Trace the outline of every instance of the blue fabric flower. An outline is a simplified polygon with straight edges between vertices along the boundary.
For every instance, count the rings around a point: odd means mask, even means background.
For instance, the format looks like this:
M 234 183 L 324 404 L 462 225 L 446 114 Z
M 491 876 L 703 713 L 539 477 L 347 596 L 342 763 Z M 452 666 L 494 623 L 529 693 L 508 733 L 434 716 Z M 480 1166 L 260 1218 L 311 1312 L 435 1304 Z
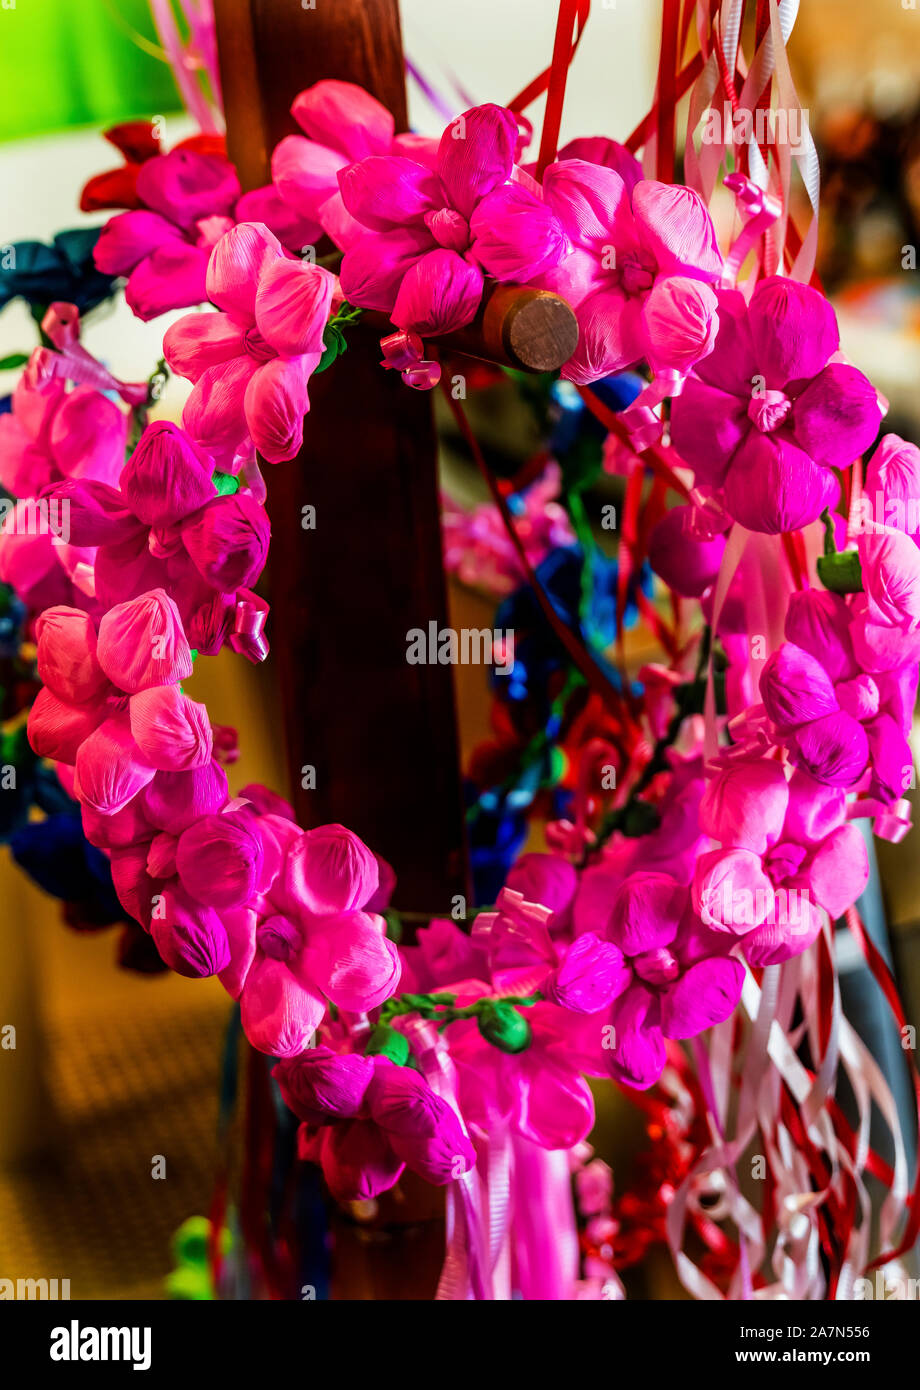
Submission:
M 0 258 L 0 309 L 14 298 L 21 297 L 33 308 L 42 310 L 55 301 L 74 303 L 83 314 L 115 294 L 116 277 L 103 274 L 94 265 L 92 253 L 102 228 L 80 228 L 59 233 L 50 245 L 26 240 L 8 247 Z

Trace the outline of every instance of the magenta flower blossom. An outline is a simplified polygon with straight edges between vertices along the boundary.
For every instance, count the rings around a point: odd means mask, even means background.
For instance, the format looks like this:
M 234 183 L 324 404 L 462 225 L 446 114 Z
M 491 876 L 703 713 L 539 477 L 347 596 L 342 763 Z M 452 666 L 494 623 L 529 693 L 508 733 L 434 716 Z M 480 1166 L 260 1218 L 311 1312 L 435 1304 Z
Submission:
M 71 477 L 115 483 L 123 465 L 128 422 L 127 414 L 99 391 L 83 385 L 68 391 L 61 379 L 51 379 L 33 386 L 24 375 L 20 378 L 12 394 L 12 411 L 0 416 L 0 484 L 16 498 L 35 497 L 50 484 Z
M 813 521 L 839 498 L 839 484 L 831 469 L 848 466 L 874 439 L 881 417 L 875 390 L 865 376 L 852 366 L 833 360 L 840 346 L 834 310 L 819 291 L 775 275 L 759 282 L 748 306 L 738 291 L 719 291 L 719 331 L 712 353 L 699 363 L 672 404 L 671 437 L 677 452 L 695 470 L 697 483 L 719 491 L 728 513 L 750 530 L 772 533 L 794 530 Z
M 375 1009 L 393 993 L 401 976 L 398 950 L 387 937 L 385 919 L 364 909 L 379 885 L 377 860 L 358 838 L 341 826 L 324 826 L 305 833 L 278 815 L 259 816 L 256 825 L 264 857 L 253 878 L 254 893 L 236 887 L 228 907 L 239 909 L 228 923 L 232 960 L 220 976 L 229 993 L 240 1000 L 243 1027 L 252 1045 L 275 1056 L 295 1056 L 304 1050 L 325 1014 L 327 1000 L 351 1013 Z M 186 854 L 181 837 L 176 861 L 183 886 L 200 901 L 212 902 L 214 875 L 200 872 L 195 841 Z M 221 854 L 229 865 L 249 862 L 251 855 L 232 846 Z M 192 827 L 184 836 L 202 835 Z
M 822 926 L 822 909 L 834 920 L 856 901 L 868 881 L 869 866 L 865 844 L 857 828 L 846 820 L 846 795 L 838 788 L 822 785 L 799 769 L 788 778 L 781 764 L 770 760 L 739 757 L 729 761 L 711 781 L 701 806 L 700 825 L 722 846 L 699 857 L 692 886 L 693 903 L 703 922 L 730 942 L 739 941 L 745 957 L 752 966 L 774 965 L 801 953 L 814 941 Z
M 219 495 L 212 479 L 210 466 L 179 427 L 162 420 L 146 427 L 121 476 L 119 489 L 96 483 L 69 482 L 54 488 L 54 496 L 68 503 L 73 542 L 92 549 L 95 596 L 104 607 L 158 588 L 173 595 L 192 645 L 205 654 L 215 654 L 229 635 L 239 592 L 257 582 L 267 554 L 271 528 L 264 508 L 248 494 Z
M 510 177 L 518 136 L 517 122 L 511 112 L 496 105 L 483 105 L 467 111 L 443 131 L 434 167 L 401 155 L 372 155 L 340 171 L 339 180 L 345 208 L 366 230 L 363 236 L 347 247 L 341 269 L 342 291 L 351 303 L 389 313 L 395 325 L 425 336 L 449 332 L 471 322 L 478 308 L 484 283 L 475 247 L 474 213 L 485 198 Z M 549 263 L 558 258 L 562 246 L 553 249 Z
M 145 322 L 168 310 L 200 304 L 206 299 L 206 274 L 211 247 L 233 224 L 232 210 L 241 192 L 234 166 L 223 156 L 176 148 L 168 154 L 147 159 L 138 169 L 136 187 L 139 208 L 118 214 L 105 225 L 94 250 L 95 265 L 106 274 L 129 276 L 125 298 L 135 314 Z
M 577 1016 L 548 1001 L 521 1009 L 532 1031 L 529 1046 L 511 1055 L 484 1039 L 475 1020 L 459 1020 L 445 1029 L 451 1057 L 457 1068 L 459 1105 L 465 1120 L 489 1132 L 499 1123 L 507 1124 L 513 1132 L 546 1149 L 566 1149 L 583 1140 L 594 1124 L 594 1106 L 589 1085 L 579 1073 L 579 1062 L 573 1059 L 572 1045 L 578 1029 Z M 458 1004 L 464 1006 L 493 991 L 484 983 L 465 987 L 458 995 Z
M 335 277 L 321 267 L 290 259 L 272 233 L 262 224 L 239 224 L 217 243 L 207 269 L 207 294 L 220 313 L 185 316 L 169 328 L 164 339 L 164 352 L 171 368 L 195 383 L 183 414 L 183 423 L 194 441 L 232 472 L 235 462 L 252 456 L 252 443 L 262 456 L 274 464 L 294 457 L 302 443 L 303 416 L 309 411 L 308 382 L 323 353 L 323 336 L 336 283 Z
M 582 1020 L 576 1053 L 583 1068 L 591 1075 L 607 1075 L 638 1090 L 651 1086 L 661 1074 L 666 1060 L 665 1038 L 686 1039 L 731 1016 L 740 996 L 744 975 L 743 965 L 729 957 L 735 942 L 702 924 L 692 908 L 689 890 L 666 873 L 639 871 L 626 878 L 609 902 L 603 938 L 621 955 L 622 965 L 614 999 L 608 1007 Z
M 395 1185 L 406 1167 L 433 1184 L 443 1185 L 462 1176 L 475 1165 L 475 1151 L 457 1115 L 416 1070 L 394 1065 L 387 1057 L 335 1053 L 323 1046 L 294 1059 L 279 1062 L 272 1071 L 287 1106 L 303 1121 L 298 1136 L 299 1157 L 319 1162 L 331 1194 L 339 1201 L 369 1200 Z
M 563 254 L 543 271 L 533 273 L 534 282 L 562 294 L 575 308 L 580 331 L 577 350 L 563 369 L 563 376 L 579 383 L 591 382 L 645 359 L 654 371 L 684 372 L 711 350 L 717 324 L 716 297 L 711 285 L 721 273 L 722 262 L 710 216 L 699 197 L 689 189 L 644 179 L 630 186 L 621 173 L 577 158 L 551 164 L 543 176 L 543 196 L 556 236 L 550 244 L 561 245 Z M 481 212 L 499 226 L 508 224 L 511 193 L 502 189 Z
M 346 210 L 339 188 L 338 174 L 357 161 L 376 155 L 404 154 L 418 159 L 430 143 L 416 136 L 394 136 L 394 116 L 369 93 L 357 85 L 336 80 L 322 80 L 297 95 L 290 112 L 306 135 L 287 135 L 277 145 L 272 156 L 272 178 L 278 194 L 297 216 L 314 223 L 344 249 L 363 234 L 365 229 Z
M 845 601 L 833 593 L 810 590 L 792 596 L 786 619 L 787 640 L 768 660 L 761 675 L 760 692 L 777 739 L 789 748 L 792 762 L 826 785 L 853 789 L 870 767 L 870 794 L 888 802 L 902 795 L 905 771 L 911 767 L 911 753 L 905 736 L 910 726 L 911 710 L 902 681 L 893 673 L 867 672 L 858 665 L 850 633 L 851 613 Z M 912 673 L 916 685 L 915 667 L 912 662 L 904 674 Z

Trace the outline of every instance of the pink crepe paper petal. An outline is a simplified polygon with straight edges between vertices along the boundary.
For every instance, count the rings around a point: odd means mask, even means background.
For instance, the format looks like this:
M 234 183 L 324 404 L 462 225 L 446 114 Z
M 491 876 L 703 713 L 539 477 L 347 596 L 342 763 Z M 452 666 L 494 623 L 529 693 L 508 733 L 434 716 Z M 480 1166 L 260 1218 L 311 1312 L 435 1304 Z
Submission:
M 695 274 L 701 277 L 715 279 L 722 271 L 722 262 L 712 221 L 703 202 L 694 191 L 681 185 L 670 185 L 651 180 L 643 180 L 635 185 L 631 194 L 631 204 L 638 234 L 643 247 L 653 254 L 660 273 L 667 275 Z
M 791 740 L 791 757 L 796 764 L 818 780 L 837 787 L 851 787 L 864 772 L 868 759 L 868 740 L 863 726 L 840 709 L 835 713 L 816 719 L 797 730 Z
M 175 149 L 168 154 L 150 159 L 142 164 L 137 174 L 137 193 L 140 200 L 148 207 L 181 226 L 190 227 L 200 218 L 213 214 L 229 214 L 240 195 L 239 181 L 231 162 L 223 156 L 202 154 L 186 149 Z
M 310 933 L 308 947 L 295 971 L 297 977 L 323 993 L 337 1006 L 351 1012 L 367 1011 L 381 1004 L 395 992 L 400 977 L 401 967 L 398 950 L 386 936 L 384 918 L 357 911 L 317 923 Z
M 59 699 L 44 687 L 38 694 L 29 713 L 27 728 L 30 746 L 37 755 L 70 765 L 75 763 L 80 747 L 106 717 L 105 707 L 97 704 L 75 705 Z
M 257 915 L 254 911 L 244 908 L 223 909 L 221 916 L 227 935 L 230 954 L 229 964 L 221 970 L 219 977 L 221 984 L 231 998 L 238 1000 L 255 957 L 256 945 Z
M 375 1074 L 375 1067 L 371 1058 L 355 1054 L 338 1055 L 324 1047 L 317 1047 L 298 1057 L 279 1062 L 273 1069 L 272 1074 L 289 1109 L 302 1120 L 317 1124 L 333 1119 L 354 1118 L 361 1112 L 368 1088 Z
M 839 482 L 831 471 L 817 465 L 789 439 L 779 434 L 761 434 L 752 430 L 736 453 L 724 481 L 725 505 L 730 514 L 749 530 L 772 534 L 799 529 L 817 519 L 826 507 L 833 508 L 840 496 Z
M 694 1037 L 709 1027 L 730 1017 L 739 1000 L 745 972 L 741 963 L 733 959 L 723 957 L 702 960 L 693 965 L 663 992 L 661 1004 L 661 1028 L 666 1037 L 680 1039 Z
M 212 755 L 212 733 L 205 705 L 188 699 L 173 686 L 161 686 L 135 694 L 128 703 L 132 734 L 145 759 L 159 771 L 186 771 L 209 763 Z
M 35 630 L 37 645 L 37 667 L 40 680 L 60 700 L 74 704 L 99 700 L 112 689 L 98 661 L 96 651 L 97 642 L 95 626 L 86 613 L 67 607 L 48 608 L 37 620 Z
M 517 120 L 509 110 L 493 104 L 484 104 L 466 111 L 446 128 L 440 140 L 437 159 L 437 172 L 452 205 L 468 220 L 478 201 L 507 180 L 511 172 L 518 136 Z
M 685 383 L 680 395 L 671 401 L 671 432 L 672 440 L 682 459 L 695 470 L 696 482 L 718 487 L 723 482 L 730 460 L 752 429 L 747 413 L 747 403 L 730 393 L 691 376 Z
M 637 1089 L 646 1089 L 657 1081 L 663 1071 L 666 1059 L 664 1040 L 658 1021 L 658 1005 L 652 994 L 641 986 L 634 985 L 613 1004 L 609 1017 L 614 1030 L 612 1037 L 613 1045 L 608 1054 L 610 1072 L 618 1080 Z
M 285 254 L 278 239 L 263 223 L 242 223 L 231 229 L 218 241 L 211 254 L 207 272 L 207 297 L 219 308 L 233 314 L 245 324 L 254 323 L 256 294 L 261 275 L 273 263 L 284 258 Z
M 606 934 L 628 956 L 635 956 L 668 944 L 674 940 L 687 897 L 686 890 L 666 873 L 640 872 L 629 875 L 613 898 Z
M 257 820 L 246 810 L 206 816 L 182 832 L 177 849 L 177 870 L 184 887 L 197 900 L 220 909 L 240 907 L 250 901 L 256 891 L 262 866 L 263 850 L 257 827 Z
M 323 999 L 296 981 L 285 963 L 257 955 L 247 975 L 240 999 L 242 1025 L 249 1042 L 260 1051 L 282 1058 L 297 1056 L 307 1048 L 324 1015 L 326 1006 Z
M 849 632 L 851 613 L 845 601 L 841 596 L 818 588 L 792 594 L 790 598 L 785 621 L 785 637 L 816 658 L 834 682 L 855 675 L 857 670 Z
M 322 227 L 317 218 L 304 216 L 285 202 L 278 190 L 272 183 L 246 193 L 238 201 L 235 210 L 236 220 L 240 222 L 262 222 L 276 235 L 283 246 L 297 255 L 302 255 L 307 247 L 315 246 L 322 234 Z
M 145 258 L 159 247 L 172 242 L 183 242 L 182 234 L 170 220 L 146 209 L 121 213 L 110 219 L 101 232 L 94 249 L 93 258 L 98 269 L 107 275 L 127 275 Z
M 578 159 L 554 163 L 547 168 L 543 182 L 544 197 L 560 219 L 571 241 L 600 257 L 605 246 L 614 246 L 618 249 L 636 246 L 636 235 L 626 186 L 619 172 Z
M 376 858 L 360 838 L 341 825 L 331 824 L 306 831 L 289 847 L 283 872 L 285 893 L 293 908 L 319 915 L 338 914 L 362 907 L 374 893 L 378 884 L 378 868 Z
M 375 236 L 366 236 L 345 251 L 340 271 L 340 283 L 342 291 L 348 301 L 361 307 L 389 313 L 395 303 L 403 278 L 410 268 L 420 257 L 434 248 L 435 243 L 427 227 L 422 225 Z
M 303 438 L 303 419 L 309 408 L 308 381 L 320 358 L 319 352 L 292 358 L 276 358 L 259 366 L 247 384 L 243 401 L 246 421 L 253 440 L 260 454 L 270 463 L 284 462 L 294 457 L 301 447 Z
M 791 642 L 785 642 L 769 658 L 762 671 L 759 688 L 768 715 L 782 732 L 790 730 L 813 719 L 834 713 L 839 707 L 831 679 L 816 658 Z
M 132 736 L 127 713 L 107 718 L 81 745 L 75 760 L 75 785 L 79 801 L 104 814 L 120 811 L 152 779 L 155 769 L 145 760 Z
M 404 156 L 371 156 L 341 170 L 338 176 L 339 187 L 346 210 L 364 226 L 378 232 L 385 232 L 420 222 L 427 211 L 434 211 L 443 204 L 443 196 L 437 177 L 425 166 Z
M 226 934 L 219 916 L 211 909 L 194 902 L 176 885 L 164 891 L 160 904 L 154 911 L 151 922 L 151 934 L 162 959 L 173 971 L 190 978 L 203 978 L 215 975 L 226 966 L 229 959 L 229 948 Z
M 207 298 L 206 278 L 208 263 L 208 251 L 182 242 L 170 242 L 157 248 L 137 266 L 130 276 L 125 291 L 125 299 L 135 315 L 145 322 L 171 310 L 203 304 Z
M 255 304 L 256 325 L 263 337 L 274 350 L 285 357 L 323 352 L 323 336 L 336 283 L 336 277 L 321 267 L 296 261 L 279 262 L 268 267 L 261 276 Z
M 474 253 L 486 272 L 500 281 L 521 282 L 530 280 L 556 265 L 569 248 L 562 224 L 548 205 L 522 186 L 512 184 L 496 190 L 481 201 L 469 222 L 474 241 Z
M 645 356 L 654 372 L 670 370 L 686 372 L 710 351 L 715 340 L 718 326 L 717 296 L 709 285 L 686 277 L 670 276 L 658 280 L 647 297 L 642 312 L 642 320 L 646 337 Z
M 338 151 L 296 135 L 288 135 L 281 140 L 272 154 L 271 169 L 273 182 L 286 204 L 302 217 L 318 221 L 323 207 L 328 198 L 338 191 L 338 173 L 352 162 Z
M 625 964 L 622 951 L 612 942 L 604 941 L 593 933 L 585 933 L 576 939 L 566 950 L 559 966 L 542 988 L 547 999 L 576 1013 L 595 1013 L 608 1007 L 629 984 L 630 972 Z
M 816 848 L 802 877 L 810 890 L 813 901 L 825 909 L 833 920 L 841 916 L 855 902 L 866 886 L 869 876 L 869 863 L 865 842 L 857 827 L 847 824 L 838 827 Z
M 215 588 L 228 592 L 249 587 L 258 579 L 266 562 L 270 537 L 270 526 L 266 510 L 248 494 L 238 493 L 231 496 L 216 498 L 197 511 L 181 528 L 182 541 L 200 574 Z
M 221 365 L 243 355 L 245 351 L 244 328 L 228 314 L 217 311 L 186 315 L 168 327 L 163 340 L 164 355 L 171 370 L 193 382 L 197 382 L 208 368 Z
M 200 375 L 183 409 L 183 425 L 193 439 L 207 449 L 233 455 L 250 436 L 244 406 L 245 392 L 257 366 L 255 359 L 245 356 L 207 369 Z
M 713 850 L 701 856 L 697 862 L 692 887 L 693 905 L 704 924 L 716 930 L 742 936 L 769 918 L 774 910 L 774 887 L 763 869 L 760 856 L 747 849 Z
M 482 294 L 483 280 L 481 271 L 453 251 L 438 249 L 424 256 L 409 268 L 404 277 L 391 313 L 392 320 L 398 327 L 413 330 L 424 337 L 455 331 L 472 321 L 478 309 Z
M 810 286 L 779 276 L 771 276 L 759 282 L 750 301 L 749 324 L 757 366 L 755 370 L 762 374 L 768 389 L 784 390 L 792 382 L 809 380 L 822 370 L 839 347 L 839 335 L 834 310 L 824 295 Z
M 183 431 L 170 421 L 156 421 L 145 428 L 133 453 L 124 468 L 120 482 L 121 491 L 134 513 L 147 527 L 169 527 L 202 507 L 216 495 L 210 469 Z M 219 317 L 215 315 L 202 315 L 203 319 Z
M 161 588 L 113 607 L 100 620 L 97 649 L 100 665 L 115 686 L 131 694 L 157 685 L 171 685 L 188 678 L 193 672 L 191 656 L 175 603 Z
M 792 412 L 793 428 L 796 442 L 816 463 L 829 467 L 846 467 L 869 447 L 876 437 L 882 419 L 875 388 L 863 374 L 850 365 L 835 363 L 828 366 L 813 379 L 795 401 Z
M 58 467 L 66 477 L 95 479 L 107 483 L 116 483 L 123 464 L 127 432 L 128 416 L 118 405 L 90 387 L 78 386 L 63 402 L 52 423 L 50 438 L 51 449 Z
M 384 1132 L 371 1122 L 358 1119 L 321 1130 L 319 1152 L 325 1181 L 333 1198 L 340 1202 L 369 1201 L 393 1187 L 403 1172 L 405 1165 L 394 1152 Z
M 597 291 L 579 304 L 576 311 L 579 330 L 579 341 L 575 352 L 561 371 L 564 378 L 580 384 L 589 383 L 635 363 L 642 357 L 645 347 L 645 332 L 641 317 L 642 307 L 639 300 L 625 296 L 618 287 Z
M 227 775 L 218 763 L 213 760 L 207 766 L 188 772 L 158 772 L 142 794 L 141 803 L 144 813 L 153 825 L 160 829 L 169 829 L 177 834 L 207 816 L 218 812 L 228 801 Z
M 326 79 L 315 83 L 296 97 L 291 107 L 291 114 L 311 140 L 340 151 L 351 160 L 360 160 L 371 154 L 381 153 L 388 149 L 393 139 L 395 124 L 393 114 L 365 89 L 353 83 L 332 79 Z

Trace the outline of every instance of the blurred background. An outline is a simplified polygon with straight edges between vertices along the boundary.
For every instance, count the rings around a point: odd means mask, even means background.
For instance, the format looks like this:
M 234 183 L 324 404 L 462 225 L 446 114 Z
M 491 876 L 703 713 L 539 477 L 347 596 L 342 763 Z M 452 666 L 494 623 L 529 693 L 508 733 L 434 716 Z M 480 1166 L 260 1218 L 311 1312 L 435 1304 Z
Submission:
M 210 1210 L 217 1174 L 233 1150 L 234 1135 L 218 1125 L 230 1005 L 219 984 L 118 969 L 119 930 L 84 921 L 62 922 L 61 904 L 30 883 L 4 851 L 0 860 L 0 1025 L 17 1020 L 16 1051 L 0 1051 L 0 1278 L 70 1278 L 72 1298 L 163 1297 L 176 1260 L 172 1237 L 186 1218 Z M 920 242 L 920 13 L 896 0 L 804 0 L 789 50 L 795 82 L 822 157 L 822 211 L 818 269 L 838 312 L 844 349 L 892 403 L 886 427 L 920 442 L 920 273 L 908 251 Z M 0 9 L 0 244 L 50 240 L 63 229 L 103 225 L 106 214 L 81 215 L 76 205 L 85 180 L 116 162 L 101 130 L 131 118 L 162 119 L 166 146 L 191 133 L 144 0 L 21 0 Z M 404 45 L 411 62 L 456 110 L 478 101 L 507 101 L 550 61 L 557 8 L 553 0 L 402 0 Z M 569 80 L 561 142 L 582 134 L 624 139 L 652 103 L 661 9 L 653 0 L 597 0 Z M 240 729 L 241 756 L 230 772 L 233 787 L 257 780 L 285 792 L 288 776 L 271 658 L 265 670 L 224 656 L 199 664 L 190 689 L 217 721 Z M 875 936 L 895 962 L 910 1018 L 920 1005 L 920 831 L 898 847 L 878 845 L 880 891 L 864 909 Z M 155 367 L 170 314 L 144 325 L 118 300 L 93 311 L 83 341 L 124 380 L 144 380 Z M 532 420 L 506 386 L 486 386 L 468 402 L 472 420 L 496 467 L 508 476 L 524 463 L 535 448 Z M 854 957 L 841 957 L 850 1011 L 898 1090 L 901 1060 L 872 985 Z M 597 1146 L 626 1180 L 645 1139 L 642 1113 L 607 1091 L 601 1107 Z M 463 763 L 490 733 L 490 693 L 482 668 L 457 666 Z M 456 500 L 472 505 L 486 494 L 448 418 L 440 418 L 443 484 Z M 0 307 L 0 360 L 32 350 L 37 330 L 23 301 L 16 300 Z M 628 1288 L 639 1296 L 679 1296 L 666 1254 L 657 1253 L 629 1273 Z M 458 627 L 491 625 L 495 602 L 452 579 L 451 620 Z M 436 134 L 444 123 L 416 83 L 409 84 L 413 128 Z M 185 384 L 172 378 L 155 413 L 178 419 Z M 634 667 L 658 655 L 647 636 L 629 635 L 628 658 Z M 619 480 L 603 474 L 596 502 L 619 501 Z M 0 369 L 0 398 L 12 389 L 16 373 Z

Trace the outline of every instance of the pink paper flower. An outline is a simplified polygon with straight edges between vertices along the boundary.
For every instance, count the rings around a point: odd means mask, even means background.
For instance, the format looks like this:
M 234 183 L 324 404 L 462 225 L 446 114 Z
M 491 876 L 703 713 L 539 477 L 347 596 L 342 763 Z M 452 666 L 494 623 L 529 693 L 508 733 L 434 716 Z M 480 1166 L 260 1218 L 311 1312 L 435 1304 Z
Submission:
M 339 1201 L 370 1200 L 393 1186 L 406 1167 L 433 1184 L 443 1185 L 472 1169 L 476 1154 L 456 1114 L 416 1071 L 395 1065 L 387 1058 L 337 1054 L 324 1047 L 276 1065 L 273 1072 L 288 1107 L 304 1121 L 299 1134 L 299 1156 L 319 1162 L 332 1195 Z
M 327 1000 L 348 1011 L 365 1011 L 379 1005 L 394 992 L 401 972 L 397 947 L 387 939 L 385 919 L 362 909 L 377 888 L 377 862 L 360 840 L 342 827 L 327 826 L 302 834 L 296 826 L 275 816 L 258 817 L 257 826 L 265 851 L 257 895 L 249 898 L 250 912 L 233 922 L 231 966 L 221 976 L 229 992 L 240 999 L 243 1027 L 254 1047 L 277 1056 L 295 1056 L 303 1051 L 324 1016 Z M 185 871 L 180 841 L 179 872 L 189 890 L 203 897 L 209 892 L 206 877 L 199 878 L 195 854 L 189 854 Z M 233 888 L 234 905 L 244 905 L 243 885 Z
M 708 927 L 740 942 L 745 957 L 753 967 L 779 963 L 801 953 L 814 941 L 822 925 L 822 909 L 834 920 L 853 904 L 868 881 L 869 866 L 865 844 L 857 828 L 846 821 L 846 795 L 837 788 L 823 785 L 798 769 L 788 779 L 782 765 L 768 759 L 733 758 L 711 781 L 701 807 L 700 825 L 722 846 L 699 857 L 692 886 L 694 906 Z
M 459 1107 L 466 1121 L 488 1132 L 500 1123 L 507 1124 L 513 1132 L 546 1149 L 567 1149 L 582 1141 L 594 1124 L 594 1106 L 589 1085 L 579 1073 L 579 1062 L 573 1058 L 572 1042 L 576 1031 L 575 1016 L 549 1001 L 522 1008 L 532 1035 L 528 1046 L 514 1054 L 503 1051 L 484 1038 L 475 1020 L 461 1020 L 448 1025 L 446 1036 L 457 1071 Z M 457 1003 L 462 1007 L 491 992 L 486 984 L 472 982 L 458 993 Z
M 613 1002 L 608 1008 L 583 1020 L 575 1053 L 590 1075 L 609 1075 L 627 1085 L 643 1090 L 656 1082 L 666 1062 L 665 1038 L 690 1038 L 731 1016 L 740 996 L 744 973 L 741 963 L 729 956 L 735 942 L 704 926 L 692 908 L 689 890 L 666 873 L 639 871 L 626 878 L 608 904 L 608 914 L 603 938 L 622 954 L 622 968 Z
M 575 308 L 579 326 L 579 346 L 563 370 L 563 377 L 581 383 L 591 382 L 645 359 L 654 371 L 685 372 L 711 350 L 717 324 L 716 297 L 711 284 L 721 273 L 722 263 L 711 219 L 699 197 L 687 188 L 643 180 L 631 185 L 615 170 L 572 158 L 551 164 L 543 176 L 543 199 L 572 250 L 534 277 L 536 282 L 563 295 Z M 499 202 L 510 195 L 504 189 L 489 201 L 489 216 L 497 218 Z
M 339 172 L 344 207 L 366 230 L 362 237 L 347 247 L 341 269 L 342 290 L 349 301 L 362 307 L 388 312 L 397 326 L 426 336 L 449 332 L 470 322 L 478 309 L 484 281 L 475 251 L 471 220 L 481 200 L 506 181 L 511 173 L 518 135 L 517 121 L 509 111 L 491 104 L 468 110 L 447 127 L 440 140 L 435 168 L 401 155 L 372 155 Z
M 264 567 L 271 530 L 265 508 L 246 492 L 220 496 L 211 476 L 211 467 L 180 428 L 163 420 L 147 426 L 123 471 L 118 490 L 99 484 L 69 482 L 54 489 L 54 496 L 68 505 L 72 535 L 80 544 L 93 547 L 94 594 L 104 607 L 159 587 L 173 594 L 188 636 L 199 651 L 214 655 L 228 637 L 239 593 L 255 583 Z
M 347 213 L 340 194 L 338 174 L 355 162 L 371 156 L 403 153 L 417 157 L 426 144 L 415 136 L 394 137 L 394 119 L 391 113 L 368 92 L 354 84 L 331 79 L 321 81 L 300 93 L 291 106 L 291 113 L 306 135 L 284 136 L 272 154 L 272 180 L 282 200 L 300 217 L 313 222 L 343 248 L 362 235 L 364 228 Z
M 323 268 L 289 258 L 273 234 L 262 224 L 239 224 L 218 242 L 207 268 L 207 294 L 220 313 L 185 316 L 170 327 L 164 338 L 164 351 L 171 368 L 195 382 L 182 419 L 193 440 L 231 471 L 238 460 L 252 456 L 252 444 L 270 463 L 291 459 L 301 447 L 303 418 L 309 409 L 308 382 L 323 353 L 323 336 L 336 283 L 335 277 Z
M 100 392 L 84 385 L 68 391 L 61 379 L 52 379 L 33 385 L 23 373 L 12 394 L 12 412 L 0 416 L 0 484 L 16 498 L 36 497 L 47 486 L 68 477 L 92 479 L 115 484 L 124 460 L 128 418 L 125 412 Z
M 789 639 L 768 660 L 761 675 L 760 692 L 778 742 L 788 746 L 793 763 L 824 784 L 853 789 L 869 768 L 869 794 L 889 802 L 903 794 L 905 773 L 911 768 L 911 753 L 906 737 L 910 725 L 916 680 L 916 663 L 904 664 L 899 672 L 865 671 L 857 660 L 851 636 L 851 611 L 843 598 L 832 593 L 810 590 L 792 596 L 786 619 L 786 634 Z
M 881 418 L 876 393 L 867 379 L 853 367 L 833 360 L 840 344 L 834 311 L 819 291 L 775 275 L 759 282 L 748 306 L 738 291 L 719 291 L 719 331 L 712 353 L 700 362 L 672 404 L 671 439 L 681 457 L 695 469 L 697 483 L 718 491 L 729 514 L 751 530 L 772 533 L 794 530 L 815 520 L 840 494 L 832 468 L 847 467 L 873 440 Z
M 233 225 L 232 210 L 241 193 L 235 170 L 226 157 L 181 148 L 146 160 L 137 171 L 136 192 L 140 207 L 114 216 L 104 228 L 94 250 L 95 265 L 106 274 L 127 275 L 126 300 L 136 315 L 146 321 L 170 309 L 198 305 L 207 298 L 205 284 L 209 254 L 215 242 Z

